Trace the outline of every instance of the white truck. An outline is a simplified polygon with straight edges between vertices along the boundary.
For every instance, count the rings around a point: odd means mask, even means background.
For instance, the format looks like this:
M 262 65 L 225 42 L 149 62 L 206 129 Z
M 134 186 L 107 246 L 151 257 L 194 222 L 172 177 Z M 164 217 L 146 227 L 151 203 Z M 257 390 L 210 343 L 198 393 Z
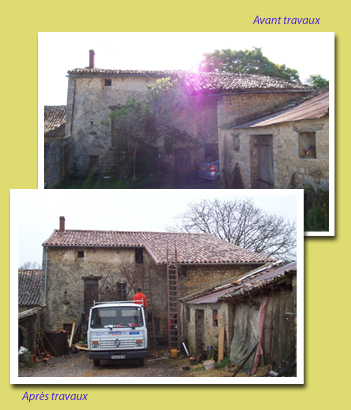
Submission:
M 102 359 L 113 360 L 134 359 L 138 359 L 140 365 L 144 365 L 144 360 L 147 355 L 147 348 L 148 340 L 144 309 L 141 301 L 115 301 L 111 302 L 94 302 L 94 306 L 90 310 L 87 335 L 89 354 L 89 358 L 94 360 L 94 366 L 99 366 Z

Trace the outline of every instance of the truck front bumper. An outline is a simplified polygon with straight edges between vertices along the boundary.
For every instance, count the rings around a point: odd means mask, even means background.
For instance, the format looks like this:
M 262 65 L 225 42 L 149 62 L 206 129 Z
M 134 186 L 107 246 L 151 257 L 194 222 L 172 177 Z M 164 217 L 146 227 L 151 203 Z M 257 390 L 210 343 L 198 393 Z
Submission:
M 114 360 L 133 359 L 146 358 L 147 356 L 147 352 L 146 348 L 141 350 L 131 350 L 109 351 L 89 351 L 89 359 L 103 359 L 107 360 L 111 359 Z

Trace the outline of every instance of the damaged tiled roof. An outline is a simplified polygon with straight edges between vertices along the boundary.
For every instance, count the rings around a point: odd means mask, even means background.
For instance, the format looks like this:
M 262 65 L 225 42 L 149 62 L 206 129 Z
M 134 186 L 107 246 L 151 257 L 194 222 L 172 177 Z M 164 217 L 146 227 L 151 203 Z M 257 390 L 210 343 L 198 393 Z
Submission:
M 177 70 L 116 70 L 92 68 L 80 68 L 68 71 L 70 76 L 97 76 L 108 77 L 119 76 L 123 77 L 130 76 L 158 77 L 156 78 L 168 77 L 175 78 L 183 81 L 189 93 L 201 92 L 208 93 L 242 91 L 252 91 L 257 90 L 261 91 L 268 90 L 301 90 L 312 91 L 311 87 L 282 79 L 274 77 L 250 74 L 218 73 L 196 72 Z
M 51 137 L 64 136 L 65 132 L 66 112 L 66 106 L 44 106 L 44 137 Z
M 143 247 L 148 253 L 157 265 L 162 265 L 167 263 L 167 243 L 169 248 L 170 260 L 174 252 L 174 247 L 176 246 L 178 258 L 178 262 L 184 264 L 222 264 L 245 263 L 263 263 L 274 260 L 262 255 L 232 244 L 208 234 L 186 233 L 152 232 L 131 232 L 109 231 L 71 230 L 66 230 L 63 234 L 55 229 L 51 236 L 43 244 L 43 246 L 78 247 L 124 247 L 128 248 Z
M 281 107 L 279 111 L 267 115 L 248 122 L 241 120 L 242 125 L 236 125 L 235 128 L 249 128 L 266 126 L 278 123 L 307 119 L 320 118 L 329 113 L 329 90 L 318 90 L 305 97 L 294 100 Z
M 228 279 L 212 287 L 181 299 L 181 302 L 192 304 L 215 303 L 218 301 L 225 301 L 231 299 L 242 297 L 263 289 L 280 280 L 284 277 L 296 272 L 296 262 L 287 263 L 275 263 L 267 264 L 247 273 L 235 278 Z
M 41 283 L 42 275 L 42 270 L 18 270 L 18 304 L 22 306 L 39 306 L 40 304 Z

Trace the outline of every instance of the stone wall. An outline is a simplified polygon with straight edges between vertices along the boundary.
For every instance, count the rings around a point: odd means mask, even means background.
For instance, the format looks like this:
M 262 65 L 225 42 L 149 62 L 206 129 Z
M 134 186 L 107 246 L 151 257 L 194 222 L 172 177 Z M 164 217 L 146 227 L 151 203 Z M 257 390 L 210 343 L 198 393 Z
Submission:
M 62 138 L 56 137 L 48 138 L 47 136 L 44 140 L 44 177 L 45 187 L 49 189 L 60 183 L 60 174 L 62 158 L 61 139 Z
M 250 121 L 253 117 L 258 118 L 262 113 L 262 117 L 267 110 L 272 111 L 279 110 L 281 106 L 287 102 L 306 95 L 306 92 L 290 92 L 292 91 L 280 92 L 269 91 L 262 93 L 254 93 L 256 92 L 228 95 L 223 97 L 218 103 L 218 126 L 222 128 L 234 122 L 238 119 L 244 120 L 246 122 Z
M 243 182 L 244 188 L 258 188 L 257 180 L 258 174 L 258 163 L 256 143 L 256 135 L 272 135 L 273 149 L 273 160 L 274 188 L 285 188 L 293 172 L 296 172 L 290 188 L 302 184 L 310 184 L 314 187 L 328 187 L 329 175 L 329 116 L 318 119 L 314 119 L 283 123 L 262 127 L 257 127 L 245 129 L 223 129 L 219 131 L 220 148 L 223 167 L 231 171 L 238 162 Z M 301 156 L 301 142 L 306 134 L 313 135 L 315 139 L 315 156 Z M 233 138 L 239 139 L 239 146 L 234 147 Z
M 250 271 L 260 266 L 256 264 L 238 264 L 236 265 L 206 265 L 192 266 L 192 265 L 184 267 L 180 272 L 179 283 L 179 297 L 182 298 L 186 296 L 191 295 L 207 288 L 215 285 L 228 278 L 235 277 Z
M 127 283 L 126 279 L 122 276 L 119 269 L 122 264 L 126 263 L 133 267 L 140 264 L 135 264 L 135 249 L 111 249 L 76 247 L 78 248 L 49 248 L 47 266 L 47 290 L 48 324 L 49 329 L 63 328 L 64 323 L 78 322 L 84 309 L 84 277 L 98 278 L 98 286 L 102 293 L 102 297 L 106 300 L 105 287 L 115 287 L 117 283 Z M 157 269 L 147 254 L 144 251 L 144 267 L 151 270 L 151 287 L 155 290 L 153 295 L 154 303 L 154 316 L 162 317 L 167 303 L 165 292 L 159 290 L 165 278 L 158 276 L 163 273 Z M 131 301 L 135 293 L 127 284 L 127 299 Z M 46 253 L 44 249 L 43 258 L 44 268 L 46 265 Z M 84 251 L 84 257 L 78 257 L 78 251 Z M 44 293 L 45 279 L 42 288 L 42 300 L 44 300 Z
M 148 254 L 143 250 L 143 264 L 136 264 L 135 259 L 135 249 L 123 248 L 110 248 L 76 247 L 68 248 L 50 247 L 48 251 L 47 268 L 47 283 L 46 302 L 48 313 L 48 328 L 53 330 L 57 328 L 63 328 L 63 324 L 78 322 L 84 309 L 84 278 L 98 279 L 98 286 L 101 291 L 100 300 L 109 300 L 109 294 L 105 295 L 105 288 L 114 288 L 117 283 L 128 283 L 121 273 L 121 266 L 125 263 L 132 267 L 137 268 L 141 265 L 150 272 L 153 307 L 153 315 L 159 325 L 159 333 L 163 336 L 167 336 L 167 271 L 165 266 L 156 266 Z M 181 268 L 179 282 L 179 297 L 181 298 L 195 292 L 200 291 L 226 278 L 232 277 L 251 270 L 258 265 L 248 265 L 222 266 L 212 265 L 194 266 L 186 268 Z M 127 284 L 127 300 L 131 300 L 135 292 Z M 46 257 L 46 252 L 44 248 L 43 257 L 43 272 L 45 277 Z M 42 300 L 44 300 L 45 280 L 43 280 L 42 291 Z M 78 252 L 84 252 L 84 257 L 78 257 Z
M 219 340 L 219 329 L 223 326 L 225 326 L 225 346 L 224 353 L 229 357 L 231 340 L 233 336 L 233 310 L 231 306 L 225 303 L 214 303 L 212 304 L 198 304 L 194 305 L 190 304 L 181 304 L 181 316 L 183 320 L 183 324 L 182 328 L 183 334 L 187 341 L 188 345 L 189 354 L 195 354 L 203 349 L 198 346 L 196 334 L 198 330 L 196 323 L 196 316 L 199 310 L 204 312 L 204 341 L 203 341 L 205 348 L 208 346 L 218 346 Z M 218 318 L 216 323 L 213 319 L 214 311 L 217 311 Z
M 70 173 L 76 172 L 81 175 L 89 170 L 107 175 L 118 161 L 116 150 L 113 143 L 111 125 L 102 125 L 101 121 L 111 122 L 108 115 L 116 106 L 125 104 L 126 100 L 132 98 L 144 100 L 148 85 L 156 84 L 157 79 L 146 76 L 84 77 L 69 77 L 66 119 L 66 136 L 71 136 L 73 143 L 72 153 L 69 160 L 69 169 Z M 163 141 L 156 141 L 154 145 L 160 150 L 161 158 L 173 173 L 176 172 L 176 156 L 175 152 L 176 148 L 188 147 L 190 151 L 189 163 L 191 172 L 197 171 L 197 164 L 204 159 L 205 143 L 218 143 L 217 128 L 216 103 L 214 99 L 208 100 L 198 96 L 189 97 L 184 95 L 187 100 L 187 107 L 181 115 L 174 118 L 174 124 L 180 131 L 190 135 L 187 142 L 179 139 L 173 148 L 173 152 L 166 152 Z M 91 162 L 91 157 L 99 158 L 98 165 Z M 105 86 L 105 79 L 111 79 L 111 85 Z M 195 144 L 192 140 L 196 140 Z

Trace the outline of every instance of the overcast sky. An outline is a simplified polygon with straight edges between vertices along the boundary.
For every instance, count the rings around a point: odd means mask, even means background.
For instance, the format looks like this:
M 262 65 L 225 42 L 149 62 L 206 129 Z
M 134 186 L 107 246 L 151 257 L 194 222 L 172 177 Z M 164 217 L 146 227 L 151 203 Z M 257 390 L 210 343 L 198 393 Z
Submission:
M 28 261 L 42 262 L 42 243 L 50 236 L 54 229 L 59 229 L 59 217 L 64 215 L 66 222 L 66 229 L 101 230 L 134 231 L 164 231 L 167 226 L 174 225 L 176 216 L 186 211 L 188 203 L 214 198 L 231 199 L 248 197 L 253 199 L 258 206 L 272 213 L 282 216 L 291 221 L 296 221 L 298 208 L 303 209 L 302 200 L 297 207 L 298 200 L 296 196 L 301 190 L 273 190 L 268 193 L 257 190 L 241 191 L 215 190 L 11 190 L 11 253 L 11 264 L 18 262 L 18 266 Z
M 38 64 L 39 86 L 39 106 L 48 105 L 65 105 L 67 96 L 67 71 L 76 68 L 83 68 L 89 66 L 89 50 L 93 49 L 95 53 L 95 67 L 107 69 L 152 70 L 169 70 L 173 69 L 196 70 L 203 54 L 223 49 L 242 50 L 258 47 L 262 48 L 263 54 L 276 64 L 285 64 L 288 68 L 298 69 L 302 83 L 312 74 L 319 74 L 333 82 L 334 72 L 334 33 L 314 33 L 310 32 L 298 33 L 257 33 L 39 33 L 39 60 Z

